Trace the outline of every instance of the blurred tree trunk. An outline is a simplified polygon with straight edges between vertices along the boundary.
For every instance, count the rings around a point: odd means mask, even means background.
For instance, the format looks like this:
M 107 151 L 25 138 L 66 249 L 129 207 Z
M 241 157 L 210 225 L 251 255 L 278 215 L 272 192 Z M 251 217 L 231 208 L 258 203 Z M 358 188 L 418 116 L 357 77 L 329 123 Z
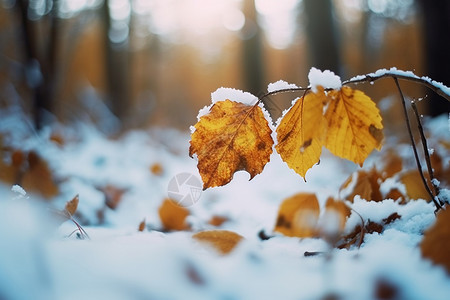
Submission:
M 22 35 L 25 58 L 24 78 L 33 95 L 33 115 L 35 127 L 39 130 L 49 121 L 45 119 L 45 111 L 52 112 L 54 103 L 56 84 L 55 84 L 58 60 L 57 58 L 60 43 L 59 38 L 60 25 L 57 13 L 59 9 L 59 0 L 51 1 L 47 4 L 52 6 L 50 13 L 44 17 L 48 18 L 48 31 L 44 31 L 40 36 L 37 28 L 38 22 L 42 22 L 42 18 L 38 20 L 33 21 L 28 18 L 29 8 L 29 0 L 18 0 L 17 5 L 19 11 L 22 30 Z
M 111 40 L 110 35 L 114 33 L 113 23 L 109 9 L 109 0 L 105 0 L 102 9 L 102 16 L 104 32 L 105 62 L 106 89 L 107 101 L 112 112 L 116 116 L 122 121 L 128 109 L 128 68 L 127 43 L 126 41 L 117 43 Z
M 313 66 L 322 70 L 328 69 L 340 75 L 340 61 L 337 31 L 333 17 L 331 0 L 304 0 L 304 7 L 307 20 L 306 30 L 308 41 L 310 57 Z
M 436 0 L 434 1 L 420 0 L 423 13 L 423 22 L 425 42 L 425 63 L 426 75 L 434 80 L 441 82 L 448 86 L 450 85 L 450 40 L 447 35 L 450 31 L 450 1 L 446 0 Z M 430 93 L 428 101 L 429 105 L 429 112 L 432 116 L 436 116 L 440 114 L 450 112 L 450 103 L 434 93 Z
M 257 15 L 254 0 L 245 0 L 244 3 L 243 9 L 246 19 L 245 24 L 241 32 L 243 39 L 243 69 L 245 89 L 255 95 L 257 95 L 265 90 L 263 56 L 262 50 L 261 31 L 257 23 Z

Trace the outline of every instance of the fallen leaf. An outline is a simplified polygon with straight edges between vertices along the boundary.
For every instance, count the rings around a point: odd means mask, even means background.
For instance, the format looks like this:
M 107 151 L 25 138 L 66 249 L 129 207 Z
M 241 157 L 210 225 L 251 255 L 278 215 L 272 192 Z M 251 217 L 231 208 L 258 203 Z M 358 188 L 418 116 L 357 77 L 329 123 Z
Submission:
M 139 223 L 138 230 L 139 232 L 143 232 L 145 230 L 146 226 L 146 221 L 145 219 Z
M 105 205 L 109 208 L 113 210 L 115 210 L 121 201 L 122 199 L 123 194 L 129 189 L 125 188 L 121 188 L 111 185 L 107 185 L 103 187 L 97 187 L 97 189 L 104 193 L 105 199 Z
M 361 166 L 369 154 L 375 149 L 380 150 L 383 137 L 383 130 L 382 119 L 378 109 L 373 101 L 362 92 L 358 90 L 354 90 L 349 87 L 344 86 L 339 90 L 333 90 L 328 93 L 330 100 L 325 116 L 327 123 L 327 133 L 325 145 L 334 155 L 353 161 Z
M 401 158 L 393 149 L 389 149 L 385 154 L 383 159 L 383 163 L 384 167 L 382 169 L 381 173 L 383 178 L 385 179 L 389 178 L 403 170 L 403 163 Z
M 33 151 L 28 153 L 27 158 L 28 167 L 24 173 L 22 177 L 21 184 L 26 190 L 39 192 L 43 197 L 48 199 L 57 195 L 59 191 L 58 187 L 55 180 L 54 180 L 52 172 L 48 164 L 40 155 Z
M 225 222 L 229 220 L 227 217 L 223 216 L 214 215 L 209 221 L 208 223 L 213 226 L 217 226 L 216 227 L 220 226 Z
M 437 214 L 436 220 L 434 224 L 424 233 L 423 239 L 420 245 L 422 256 L 429 259 L 434 263 L 443 266 L 446 270 L 450 276 L 450 208 L 447 204 L 446 209 L 440 210 Z
M 234 173 L 240 170 L 246 170 L 250 175 L 250 179 L 260 173 L 269 160 L 272 152 L 273 140 L 271 136 L 271 130 L 261 108 L 257 105 L 250 106 L 240 103 L 226 100 L 217 102 L 212 106 L 209 113 L 201 117 L 195 126 L 195 130 L 191 137 L 189 153 L 191 157 L 196 153 L 198 160 L 198 168 L 203 181 L 203 189 L 224 185 L 231 181 Z
M 234 232 L 225 230 L 209 230 L 207 231 L 202 231 L 197 233 L 193 235 L 193 238 L 201 242 L 213 247 L 217 250 L 222 254 L 226 254 L 230 253 L 243 238 L 242 236 Z
M 297 99 L 295 103 L 284 116 L 281 121 L 276 130 L 278 143 L 275 147 L 284 162 L 292 169 L 304 178 L 308 170 L 319 161 L 322 150 L 325 128 L 325 120 L 323 116 L 323 108 L 326 98 L 323 89 L 317 93 L 308 93 L 307 95 Z
M 388 280 L 383 278 L 378 278 L 375 282 L 375 291 L 374 289 L 375 294 L 375 298 L 373 299 L 386 300 L 391 300 L 400 299 L 399 294 L 399 288 L 395 284 Z
M 65 212 L 69 214 L 69 216 L 73 216 L 75 213 L 77 209 L 79 202 L 79 195 L 76 195 L 73 199 L 67 202 L 65 206 Z
M 429 202 L 431 201 L 430 196 L 425 188 L 422 180 L 418 170 L 411 170 L 405 172 L 401 174 L 399 179 L 405 185 L 407 195 L 409 199 L 423 199 Z M 424 175 L 428 180 L 428 174 L 424 171 Z
M 185 222 L 186 217 L 189 215 L 189 210 L 176 204 L 176 202 L 171 199 L 166 198 L 162 203 L 158 210 L 160 219 L 164 229 L 169 231 L 174 230 L 184 230 L 188 228 L 188 226 Z
M 374 167 L 369 171 L 360 170 L 350 176 L 340 188 L 341 191 L 353 185 L 353 189 L 346 192 L 348 193 L 342 197 L 352 202 L 355 196 L 358 195 L 363 199 L 367 201 L 374 201 L 378 202 L 383 200 L 380 190 L 380 186 L 381 176 Z M 352 182 L 356 180 L 355 184 Z
M 320 210 L 319 204 L 315 194 L 307 193 L 300 193 L 284 200 L 280 206 L 276 223 L 274 230 L 279 232 L 287 236 L 296 237 L 313 237 L 317 235 L 317 226 Z
M 350 216 L 351 212 L 350 208 L 345 202 L 340 200 L 336 200 L 331 197 L 329 197 L 325 205 L 325 211 L 324 216 L 326 216 L 330 213 L 335 213 L 338 217 L 339 223 L 338 221 L 338 226 L 340 233 L 344 230 L 347 218 Z
M 151 165 L 150 170 L 153 175 L 159 176 L 163 174 L 163 168 L 161 164 L 159 163 L 155 163 Z

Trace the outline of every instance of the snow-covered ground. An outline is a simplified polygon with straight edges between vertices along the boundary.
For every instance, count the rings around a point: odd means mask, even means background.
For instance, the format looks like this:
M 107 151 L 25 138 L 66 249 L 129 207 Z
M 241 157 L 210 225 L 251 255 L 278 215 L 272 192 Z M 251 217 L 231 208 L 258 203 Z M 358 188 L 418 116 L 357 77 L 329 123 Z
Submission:
M 23 139 L 18 128 L 17 137 L 9 140 L 13 146 L 35 150 L 49 162 L 56 176 L 65 180 L 60 184 L 60 194 L 50 202 L 40 200 L 39 195 L 29 192 L 25 195 L 19 187 L 0 184 L 0 299 L 378 299 L 447 299 L 450 294 L 450 278 L 443 269 L 422 258 L 418 245 L 425 231 L 435 220 L 433 204 L 420 200 L 401 205 L 391 199 L 376 203 L 356 199 L 353 207 L 367 220 L 378 221 L 395 212 L 403 217 L 386 226 L 383 233 L 367 234 L 360 250 L 355 247 L 346 250 L 330 249 L 324 241 L 312 238 L 298 239 L 275 234 L 271 239 L 262 240 L 257 236 L 261 229 L 272 236 L 279 205 L 283 199 L 301 191 L 316 192 L 322 206 L 329 195 L 336 196 L 340 185 L 357 167 L 325 153 L 320 164 L 309 171 L 306 183 L 274 154 L 263 172 L 248 183 L 248 174 L 239 171 L 228 186 L 205 190 L 197 203 L 189 207 L 190 215 L 187 220 L 191 227 L 189 231 L 163 232 L 157 209 L 167 195 L 167 184 L 176 173 L 186 172 L 198 175 L 194 160 L 188 157 L 189 135 L 171 130 L 134 131 L 117 140 L 107 139 L 90 127 L 81 126 L 63 147 L 49 141 L 49 131 Z M 214 215 L 226 216 L 229 220 L 218 228 L 237 232 L 245 238 L 230 254 L 223 256 L 192 239 L 193 232 L 215 228 L 207 222 Z M 63 209 L 66 202 L 79 193 L 78 214 L 85 224 L 84 228 L 90 239 L 81 239 L 72 233 L 76 228 L 73 222 L 58 223 L 49 217 L 49 209 Z M 104 206 L 104 195 L 98 188 L 108 185 L 126 190 L 116 210 L 106 209 L 101 225 L 96 212 Z M 156 163 L 162 167 L 162 173 L 152 173 L 149 168 Z M 145 218 L 147 227 L 143 232 L 138 232 L 138 225 Z M 347 224 L 356 224 L 360 218 L 352 215 Z M 322 253 L 309 257 L 303 256 L 306 251 Z

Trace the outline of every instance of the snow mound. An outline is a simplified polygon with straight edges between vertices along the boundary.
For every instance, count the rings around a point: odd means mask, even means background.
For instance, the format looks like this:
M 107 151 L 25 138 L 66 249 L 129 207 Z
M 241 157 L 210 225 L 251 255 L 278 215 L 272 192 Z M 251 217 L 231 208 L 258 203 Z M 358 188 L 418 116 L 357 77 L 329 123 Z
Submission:
M 335 89 L 340 89 L 342 85 L 342 83 L 340 77 L 336 75 L 332 71 L 328 70 L 322 71 L 318 69 L 313 67 L 310 71 L 308 75 L 309 83 L 310 81 L 310 86 L 313 92 L 317 92 L 317 86 L 321 86 L 326 89 L 328 88 Z

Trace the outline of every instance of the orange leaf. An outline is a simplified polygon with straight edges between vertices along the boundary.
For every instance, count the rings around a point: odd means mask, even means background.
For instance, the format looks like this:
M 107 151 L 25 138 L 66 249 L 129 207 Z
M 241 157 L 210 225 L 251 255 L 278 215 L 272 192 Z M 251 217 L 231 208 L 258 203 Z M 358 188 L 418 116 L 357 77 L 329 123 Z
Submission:
M 323 116 L 323 107 L 326 97 L 322 89 L 319 93 L 310 93 L 296 101 L 283 118 L 277 128 L 277 135 L 278 143 L 275 148 L 287 165 L 299 174 L 304 178 L 308 170 L 319 161 L 322 150 L 323 141 L 325 130 L 325 120 Z
M 251 106 L 226 100 L 217 102 L 211 107 L 209 114 L 202 116 L 195 126 L 195 131 L 191 137 L 189 153 L 191 157 L 196 153 L 198 158 L 198 168 L 203 181 L 203 189 L 224 185 L 231 181 L 234 173 L 240 170 L 246 170 L 250 175 L 250 179 L 261 172 L 269 160 L 272 152 L 273 140 L 271 136 L 271 130 L 261 108 L 257 105 Z
M 411 170 L 404 173 L 400 175 L 400 180 L 404 185 L 406 189 L 407 196 L 411 199 L 423 199 L 429 202 L 431 201 L 430 196 L 425 188 L 422 180 L 418 170 Z M 424 173 L 425 178 L 428 179 L 428 174 Z
M 158 176 L 162 175 L 164 170 L 163 169 L 162 165 L 159 163 L 155 163 L 150 166 L 150 170 L 152 174 Z
M 220 226 L 225 222 L 229 220 L 227 217 L 223 216 L 214 215 L 209 221 L 208 223 L 213 226 L 217 226 L 216 227 Z
M 193 235 L 193 238 L 199 241 L 207 244 L 212 246 L 222 254 L 227 254 L 233 250 L 234 248 L 243 238 L 242 236 L 234 232 L 225 230 L 211 230 L 199 232 Z
M 169 230 L 183 230 L 188 228 L 188 226 L 185 222 L 186 217 L 189 215 L 189 211 L 185 208 L 180 206 L 174 201 L 170 199 L 165 199 L 162 204 L 159 208 L 159 215 L 164 229 Z
M 332 99 L 325 114 L 325 117 L 328 123 L 327 134 L 325 145 L 334 155 L 350 160 L 362 166 L 363 162 L 372 151 L 374 149 L 380 150 L 383 137 L 382 128 L 383 130 L 382 120 L 378 109 L 373 101 L 362 92 L 358 90 L 354 90 L 349 87 L 344 86 L 339 90 L 333 90 L 329 92 L 328 97 Z
M 319 204 L 315 194 L 305 193 L 300 193 L 284 200 L 280 206 L 277 219 L 276 225 L 274 230 L 279 232 L 287 236 L 298 237 L 311 237 L 316 236 L 317 232 L 316 227 L 320 211 Z
M 77 209 L 79 201 L 79 195 L 76 195 L 74 198 L 66 203 L 65 208 L 66 213 L 70 214 L 69 215 L 69 216 L 73 216 L 75 213 Z
M 421 251 L 423 256 L 432 260 L 436 264 L 443 265 L 446 269 L 448 274 L 450 275 L 450 255 L 449 257 L 450 249 L 450 208 L 447 206 L 445 210 L 441 210 L 437 215 L 436 222 L 425 232 L 424 237 L 420 245 Z

